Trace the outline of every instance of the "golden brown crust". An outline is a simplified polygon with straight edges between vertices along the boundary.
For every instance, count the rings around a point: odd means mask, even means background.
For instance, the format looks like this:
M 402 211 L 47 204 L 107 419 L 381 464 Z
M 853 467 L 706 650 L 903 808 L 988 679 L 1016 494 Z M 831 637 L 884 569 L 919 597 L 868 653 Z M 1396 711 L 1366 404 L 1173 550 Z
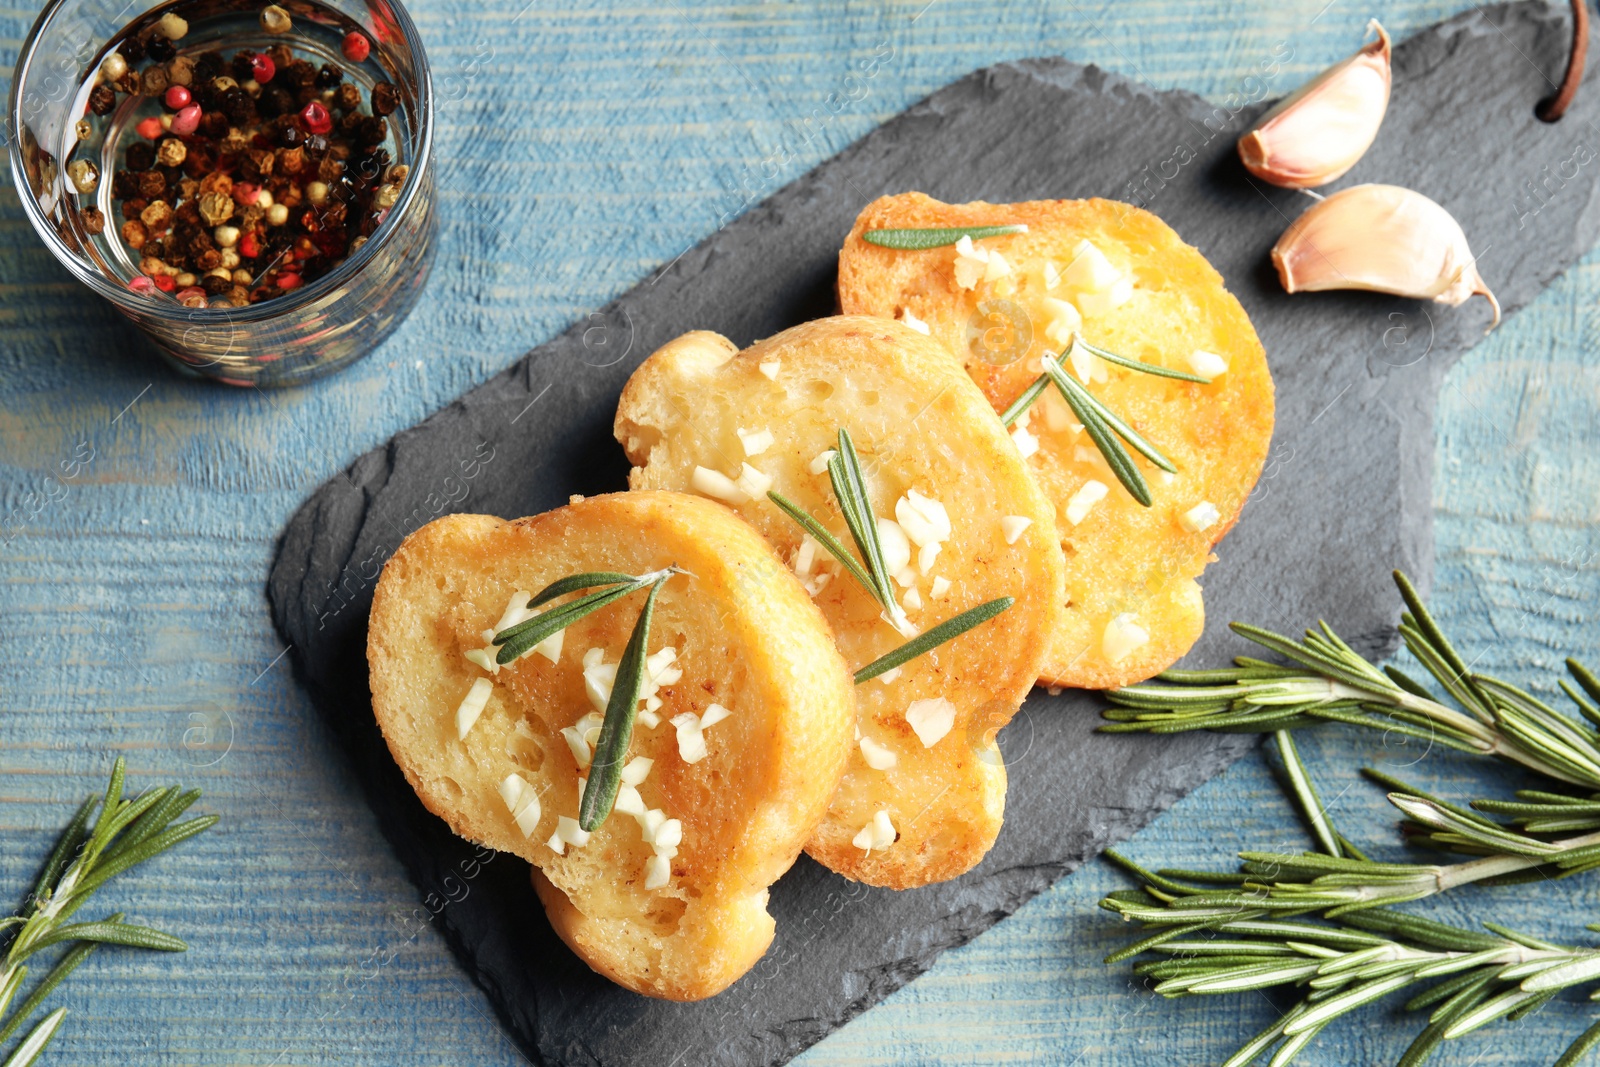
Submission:
M 1066 268 L 1079 241 L 1088 239 L 1136 282 L 1133 299 L 1113 312 L 1084 316 L 1083 336 L 1120 355 L 1187 370 L 1187 355 L 1199 348 L 1227 358 L 1229 371 L 1209 385 L 1185 383 L 1106 366 L 1108 381 L 1091 383 L 1090 390 L 1171 458 L 1181 472 L 1168 484 L 1152 466 L 1136 459 L 1150 484 L 1155 506 L 1143 509 L 1122 489 L 1063 405 L 1053 413 L 1036 404 L 1029 428 L 1041 444 L 1028 465 L 1056 509 L 1066 563 L 1067 608 L 1054 652 L 1040 676 L 1043 683 L 1105 689 L 1144 680 L 1177 661 L 1199 636 L 1205 620 L 1198 579 L 1215 545 L 1235 522 L 1263 466 L 1273 429 L 1273 388 L 1264 353 L 1245 312 L 1204 258 L 1155 216 L 1129 205 L 1103 200 L 947 205 L 917 192 L 881 198 L 863 209 L 839 256 L 839 297 L 844 312 L 894 318 L 910 312 L 958 355 L 997 411 L 1003 411 L 1039 373 L 1039 357 L 1060 350 L 1045 339 L 1046 296 L 1067 297 L 1066 290 L 1045 290 L 1044 261 Z M 1018 291 L 1000 297 L 990 282 L 965 290 L 955 282 L 954 248 L 896 251 L 865 242 L 862 232 L 875 229 L 999 225 L 1025 223 L 1029 232 L 979 241 L 982 248 L 999 250 L 1017 271 Z M 1108 622 L 1126 612 L 1149 633 L 1149 642 L 1116 662 L 1105 655 L 1102 639 Z M 1111 492 L 1075 527 L 1066 516 L 1067 503 L 1090 478 L 1106 484 Z M 1184 529 L 1181 516 L 1203 500 L 1218 509 L 1216 524 L 1197 533 Z M 1057 430 L 1045 426 L 1044 414 L 1053 414 Z M 1041 404 L 1058 405 L 1060 399 L 1048 394 Z
M 599 496 L 513 523 L 478 514 L 445 516 L 410 535 L 386 566 L 375 594 L 367 642 L 374 710 L 395 759 L 425 805 L 463 837 L 526 858 L 541 871 L 539 891 L 558 933 L 596 970 L 645 995 L 692 1001 L 718 992 L 754 964 L 771 941 L 772 920 L 765 910 L 767 887 L 789 867 L 819 821 L 848 756 L 854 718 L 851 681 L 818 610 L 757 533 L 725 509 L 693 497 L 665 492 Z M 577 816 L 579 766 L 559 731 L 591 710 L 580 665 L 586 649 L 602 648 L 606 663 L 616 663 L 644 600 L 640 592 L 568 626 L 556 663 L 534 653 L 500 669 L 488 704 L 464 740 L 457 737 L 455 708 L 483 670 L 463 658 L 497 622 L 515 590 L 535 591 L 568 574 L 599 569 L 642 574 L 671 564 L 692 572 L 668 580 L 658 600 L 649 649 L 677 648 L 682 678 L 661 688 L 660 726 L 637 726 L 629 754 L 656 760 L 640 791 L 646 804 L 682 821 L 683 835 L 668 887 L 646 891 L 643 865 L 652 853 L 634 819 L 615 811 L 586 844 L 559 855 L 547 844 L 561 815 Z M 684 711 L 703 712 L 715 701 L 733 714 L 706 731 L 709 755 L 693 765 L 682 761 L 670 717 Z M 498 791 L 503 778 L 517 772 L 539 792 L 542 812 L 532 832 L 523 835 Z
M 619 404 L 615 431 L 633 463 L 633 487 L 690 489 L 697 465 L 734 477 L 747 463 L 774 480 L 771 487 L 807 510 L 846 543 L 850 541 L 823 472 L 811 473 L 815 457 L 834 446 L 841 425 L 850 431 L 860 454 L 878 516 L 892 519 L 900 496 L 912 489 L 945 504 L 953 530 L 928 571 L 914 575 L 923 606 L 910 616 L 922 630 L 989 599 L 1010 595 L 1018 602 L 999 617 L 904 667 L 898 679 L 869 681 L 856 688 L 861 728 L 869 741 L 895 752 L 895 767 L 875 771 L 858 746 L 827 818 L 806 850 L 828 867 L 869 884 L 905 888 L 951 878 L 975 866 L 995 840 L 1003 816 L 1005 771 L 993 738 L 1029 692 L 1059 622 L 1061 567 L 1051 510 L 986 401 L 945 348 L 898 324 L 860 317 L 840 317 L 801 325 L 739 352 L 726 338 L 703 332 L 681 336 L 655 353 L 631 376 Z M 848 664 L 858 669 L 907 640 L 882 620 L 882 608 L 846 574 L 837 573 L 816 594 Z M 768 538 L 784 559 L 795 560 L 803 532 L 762 494 L 731 506 Z M 956 706 L 954 728 L 928 748 L 905 718 L 911 702 L 943 697 Z M 866 852 L 851 842 L 882 809 L 900 837 L 890 847 Z M 1013 544 L 1006 543 L 1002 518 L 1019 515 L 1033 523 Z M 770 432 L 772 442 L 749 456 L 739 430 L 753 437 Z M 951 583 L 943 600 L 931 597 L 935 576 Z M 825 553 L 818 552 L 815 569 L 840 570 Z

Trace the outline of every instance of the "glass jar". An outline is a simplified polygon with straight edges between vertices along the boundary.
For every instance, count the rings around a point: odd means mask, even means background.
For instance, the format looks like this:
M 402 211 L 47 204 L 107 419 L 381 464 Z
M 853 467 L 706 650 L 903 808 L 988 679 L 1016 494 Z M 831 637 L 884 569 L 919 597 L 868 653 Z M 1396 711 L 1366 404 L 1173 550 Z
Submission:
M 22 49 L 12 83 L 8 116 L 13 177 L 27 215 L 44 242 L 74 276 L 132 320 L 180 370 L 230 384 L 272 386 L 296 383 L 345 365 L 377 346 L 413 308 L 430 271 L 436 227 L 432 143 L 434 112 L 430 74 L 419 36 L 408 14 L 392 0 L 281 0 L 264 16 L 267 3 L 229 0 L 54 0 L 40 15 Z M 386 144 L 408 172 L 394 184 L 398 194 L 366 238 L 325 274 L 290 291 L 238 306 L 194 306 L 210 302 L 191 296 L 187 305 L 141 276 L 140 255 L 121 239 L 111 190 L 120 152 L 133 135 L 133 105 L 149 110 L 153 98 L 130 93 L 123 107 L 102 116 L 87 104 L 107 58 L 133 24 L 148 26 L 163 15 L 178 16 L 189 31 L 174 42 L 176 55 L 288 45 L 302 58 L 366 71 L 392 85 L 399 102 L 387 117 Z M 342 56 L 340 43 L 349 32 L 367 38 L 369 56 Z M 267 26 L 283 12 L 291 16 L 293 31 L 270 33 Z M 106 178 L 85 192 L 84 174 L 95 171 Z

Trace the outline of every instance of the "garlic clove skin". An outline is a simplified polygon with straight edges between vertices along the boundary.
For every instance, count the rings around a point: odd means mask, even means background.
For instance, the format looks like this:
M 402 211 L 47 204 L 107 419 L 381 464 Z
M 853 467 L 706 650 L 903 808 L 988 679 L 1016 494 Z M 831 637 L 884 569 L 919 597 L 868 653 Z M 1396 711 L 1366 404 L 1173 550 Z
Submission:
M 1385 115 L 1391 90 L 1390 39 L 1383 27 L 1374 19 L 1367 26 L 1378 38 L 1356 53 L 1327 70 L 1273 107 L 1236 143 L 1240 157 L 1249 173 L 1276 186 L 1297 189 L 1317 188 L 1342 176 L 1361 158 L 1374 141 Z
M 1489 299 L 1494 316 L 1490 331 L 1501 322 L 1498 302 L 1479 274 L 1464 231 L 1445 208 L 1420 193 L 1393 185 L 1365 184 L 1339 191 L 1317 202 L 1290 225 L 1270 253 L 1286 292 L 1358 289 L 1429 300 L 1455 307 L 1479 293 Z

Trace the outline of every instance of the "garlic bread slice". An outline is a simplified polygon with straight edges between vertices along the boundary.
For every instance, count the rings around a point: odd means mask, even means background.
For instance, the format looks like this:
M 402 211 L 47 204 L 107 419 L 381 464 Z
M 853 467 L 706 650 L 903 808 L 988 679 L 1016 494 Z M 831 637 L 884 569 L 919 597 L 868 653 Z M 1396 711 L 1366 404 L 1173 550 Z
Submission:
M 641 994 L 677 1000 L 706 998 L 728 986 L 763 956 L 775 929 L 766 907 L 769 885 L 788 869 L 817 826 L 853 746 L 852 682 L 820 612 L 759 534 L 723 507 L 692 496 L 656 492 L 602 495 L 516 522 L 480 515 L 452 515 L 432 522 L 408 537 L 382 571 L 371 611 L 368 650 L 374 711 L 396 761 L 425 805 L 463 837 L 533 863 L 535 887 L 558 934 L 596 971 Z M 488 638 L 522 616 L 530 595 L 567 576 L 598 571 L 645 575 L 673 565 L 685 570 L 662 583 L 655 605 L 644 691 L 615 808 L 590 835 L 575 820 L 613 676 L 647 595 L 643 589 L 600 608 L 503 666 Z
M 862 210 L 839 255 L 839 297 L 843 311 L 919 323 L 957 355 L 998 412 L 1004 412 L 1040 374 L 1040 358 L 1062 353 L 1073 334 L 1119 356 L 1210 378 L 1209 385 L 1154 376 L 1080 351 L 1067 367 L 1095 397 L 1158 449 L 1178 469 L 1169 475 L 1134 454 L 1153 501 L 1147 508 L 1130 496 L 1058 391 L 1050 387 L 1018 420 L 1014 437 L 1054 508 L 1066 563 L 1066 611 L 1042 683 L 1105 689 L 1149 679 L 1186 653 L 1204 629 L 1204 606 L 1197 579 L 1237 517 L 1261 472 L 1274 426 L 1274 392 L 1265 354 L 1245 312 L 1204 257 L 1154 215 L 1126 204 L 1103 200 L 944 204 L 918 192 L 880 198 Z M 902 251 L 867 241 L 867 231 L 1020 225 L 1027 231 L 947 246 Z
M 797 326 L 744 350 L 713 332 L 688 333 L 658 350 L 632 375 L 621 396 L 614 430 L 633 464 L 632 487 L 696 491 L 720 500 L 763 533 L 815 596 L 851 669 L 857 670 L 966 609 L 1006 596 L 1016 598 L 1012 607 L 951 641 L 855 688 L 860 731 L 845 778 L 807 852 L 835 871 L 874 885 L 905 888 L 953 878 L 974 866 L 994 843 L 1002 821 L 1006 778 L 994 733 L 1012 717 L 1037 676 L 1061 616 L 1061 564 L 1052 513 L 985 398 L 943 347 L 895 322 L 841 316 Z M 825 468 L 843 427 L 853 439 L 905 622 L 898 631 L 885 608 L 767 495 L 773 490 L 803 509 L 844 545 L 852 544 Z

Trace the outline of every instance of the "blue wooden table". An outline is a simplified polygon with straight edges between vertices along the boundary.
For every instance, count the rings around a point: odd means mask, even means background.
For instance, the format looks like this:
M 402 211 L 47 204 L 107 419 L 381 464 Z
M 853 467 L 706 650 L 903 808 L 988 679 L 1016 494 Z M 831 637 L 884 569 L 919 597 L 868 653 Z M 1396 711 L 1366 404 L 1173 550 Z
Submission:
M 114 753 L 127 755 L 135 786 L 178 779 L 201 787 L 222 825 L 106 891 L 102 903 L 188 939 L 184 957 L 101 951 L 55 997 L 71 1010 L 48 1064 L 513 1064 L 523 1061 L 435 934 L 305 695 L 292 682 L 261 591 L 278 529 L 311 489 L 364 451 L 478 383 L 675 256 L 744 208 L 947 81 L 995 61 L 1051 53 L 1217 98 L 1260 95 L 1263 63 L 1293 53 L 1266 93 L 1276 95 L 1357 46 L 1366 17 L 1378 13 L 1397 37 L 1467 6 L 1456 0 L 1404 0 L 1375 11 L 1340 0 L 919 0 L 569 6 L 553 0 L 419 0 L 413 11 L 428 42 L 441 104 L 437 154 L 444 212 L 438 261 L 424 304 L 383 348 L 344 374 L 292 392 L 232 391 L 179 379 L 162 369 L 110 309 L 91 301 L 36 241 L 8 184 L 0 196 L 0 897 L 17 898 L 73 806 L 102 783 Z M 1435 477 L 1438 615 L 1489 668 L 1548 692 L 1563 654 L 1599 651 L 1600 374 L 1595 357 L 1600 260 L 1594 255 L 1459 363 L 1441 395 Z M 803 1056 L 802 1064 L 1216 1062 L 1273 1016 L 1264 996 L 1170 1003 L 1132 989 L 1127 970 L 1098 963 L 1126 932 L 1094 902 L 1120 880 L 1096 862 Z M 1252 757 L 1192 795 L 1128 846 L 1143 860 L 1218 866 L 1237 848 L 1303 844 L 1262 760 Z M 1334 730 L 1306 738 L 1304 747 L 1344 828 L 1393 844 L 1392 818 L 1354 770 L 1375 762 L 1459 798 L 1473 795 L 1475 773 L 1464 762 Z M 1518 890 L 1463 890 L 1436 911 L 1463 923 L 1492 914 L 1560 939 L 1597 917 L 1593 878 Z M 1520 1024 L 1446 1048 L 1440 1063 L 1548 1063 L 1593 1013 L 1586 1003 L 1558 1001 Z M 1382 1006 L 1325 1033 L 1303 1063 L 1392 1062 L 1411 1033 Z M 0 67 L 10 70 L 36 3 L 0 6 Z M 838 96 L 845 74 L 878 57 L 859 99 Z M 88 456 L 71 479 L 57 465 Z

